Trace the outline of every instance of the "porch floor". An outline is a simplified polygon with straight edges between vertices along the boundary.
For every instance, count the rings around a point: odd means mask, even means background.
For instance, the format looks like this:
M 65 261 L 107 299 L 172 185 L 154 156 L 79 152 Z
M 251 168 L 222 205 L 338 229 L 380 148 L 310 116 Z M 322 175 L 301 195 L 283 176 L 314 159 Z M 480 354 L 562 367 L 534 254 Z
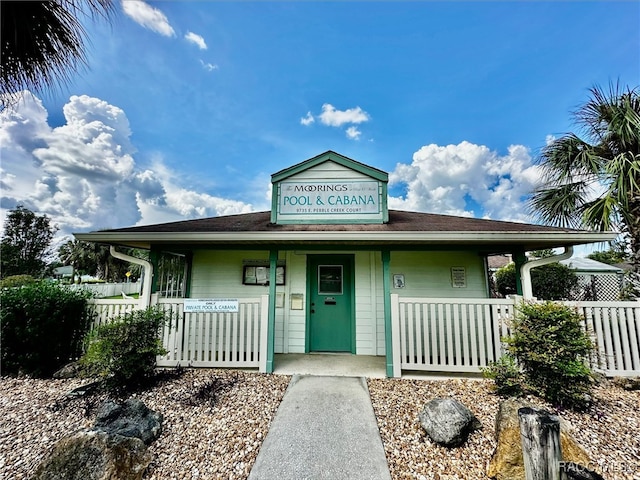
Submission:
M 274 354 L 274 374 L 291 375 L 297 374 L 302 375 L 333 376 L 381 378 L 386 377 L 385 366 L 385 356 L 379 356 L 357 355 L 349 354 L 313 353 L 309 354 Z

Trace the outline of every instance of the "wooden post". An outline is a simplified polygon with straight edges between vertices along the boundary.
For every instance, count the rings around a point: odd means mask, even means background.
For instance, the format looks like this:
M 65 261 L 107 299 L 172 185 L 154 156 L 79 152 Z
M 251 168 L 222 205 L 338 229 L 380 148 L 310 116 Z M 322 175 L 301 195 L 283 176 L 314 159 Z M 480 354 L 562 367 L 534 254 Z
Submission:
M 525 474 L 525 480 L 561 480 L 560 464 L 562 457 L 560 442 L 560 424 L 559 417 L 543 410 L 525 407 L 518 410 Z

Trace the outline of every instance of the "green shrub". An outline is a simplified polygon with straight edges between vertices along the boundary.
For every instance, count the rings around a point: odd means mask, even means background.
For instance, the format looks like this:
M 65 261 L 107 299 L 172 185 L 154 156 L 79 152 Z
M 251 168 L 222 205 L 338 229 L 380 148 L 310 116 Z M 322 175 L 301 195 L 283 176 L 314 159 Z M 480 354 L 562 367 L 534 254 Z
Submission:
M 0 280 L 0 288 L 8 288 L 19 287 L 30 284 L 37 283 L 33 276 L 29 275 L 12 275 Z
M 121 391 L 134 389 L 140 386 L 154 374 L 156 363 L 156 357 L 167 353 L 163 347 L 160 338 L 161 330 L 166 321 L 165 313 L 158 308 L 152 307 L 145 310 L 139 310 L 117 317 L 108 323 L 101 325 L 87 336 L 88 348 L 81 362 L 86 371 L 90 375 L 101 377 L 104 381 L 107 388 L 113 391 Z
M 82 355 L 83 339 L 90 324 L 90 318 L 87 307 L 87 299 L 91 293 L 84 291 L 75 291 L 59 284 L 43 281 L 33 283 L 26 283 L 19 287 L 3 288 L 0 292 L 0 332 L 2 340 L 0 350 L 0 357 L 3 374 L 15 374 L 22 373 L 42 377 L 48 377 L 62 366 Z
M 490 362 L 488 367 L 481 369 L 484 377 L 494 380 L 495 384 L 495 391 L 500 395 L 517 397 L 523 395 L 524 391 L 523 386 L 525 382 L 522 373 L 515 360 L 511 354 L 504 354 L 498 361 Z
M 552 263 L 540 266 L 531 270 L 531 278 L 533 294 L 539 299 L 550 300 L 561 300 L 573 297 L 578 287 L 578 278 L 574 271 L 562 264 L 558 263 Z M 496 289 L 503 296 L 516 294 L 516 271 L 514 263 L 510 263 L 497 271 L 495 275 L 496 279 Z
M 523 373 L 527 389 L 558 406 L 579 408 L 587 405 L 593 384 L 589 361 L 594 352 L 594 346 L 581 324 L 582 318 L 576 311 L 564 305 L 550 302 L 535 304 L 522 303 L 513 321 L 511 337 L 506 339 L 510 355 L 515 358 Z

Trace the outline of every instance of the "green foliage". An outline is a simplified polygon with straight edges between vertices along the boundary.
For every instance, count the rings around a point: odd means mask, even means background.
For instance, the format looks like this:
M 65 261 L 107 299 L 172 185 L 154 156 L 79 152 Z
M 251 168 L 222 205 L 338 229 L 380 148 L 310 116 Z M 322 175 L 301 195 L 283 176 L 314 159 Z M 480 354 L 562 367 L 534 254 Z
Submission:
M 590 89 L 590 98 L 574 112 L 573 117 L 578 133 L 568 133 L 554 140 L 540 150 L 541 182 L 529 201 L 530 208 L 543 221 L 554 225 L 607 230 L 618 230 L 628 238 L 631 255 L 630 260 L 636 271 L 640 271 L 640 211 L 640 201 L 637 194 L 640 189 L 640 163 L 637 156 L 640 151 L 640 89 L 610 85 L 608 92 L 597 86 Z
M 606 251 L 597 251 L 587 255 L 587 258 L 600 262 L 608 264 L 613 265 L 624 262 L 626 260 L 626 256 L 624 252 L 612 248 Z
M 2 256 L 0 260 L 1 276 L 4 277 L 23 274 L 39 277 L 43 274 L 46 265 L 44 258 L 48 252 L 49 246 L 57 228 L 50 225 L 50 220 L 46 215 L 40 216 L 20 205 L 8 213 L 4 227 L 4 235 L 1 241 Z
M 494 380 L 496 393 L 506 396 L 520 396 L 524 393 L 523 388 L 524 380 L 523 375 L 513 356 L 509 354 L 505 354 L 497 362 L 490 362 L 489 366 L 481 369 L 484 377 Z
M 134 389 L 142 385 L 153 375 L 156 364 L 156 356 L 167 353 L 163 347 L 160 338 L 161 330 L 166 321 L 165 313 L 160 309 L 152 307 L 145 310 L 138 310 L 118 317 L 108 323 L 101 325 L 87 336 L 88 348 L 81 362 L 88 374 L 101 377 L 109 390 L 118 391 Z
M 2 340 L 0 356 L 3 374 L 15 374 L 22 373 L 44 377 L 49 376 L 66 363 L 76 359 L 82 354 L 83 338 L 89 328 L 90 320 L 87 307 L 88 292 L 71 290 L 65 286 L 54 283 L 41 281 L 34 283 L 27 283 L 19 287 L 5 288 L 0 291 L 0 301 L 2 305 L 0 312 L 0 329 Z
M 0 288 L 8 288 L 19 287 L 35 283 L 37 281 L 30 275 L 12 275 L 0 280 Z
M 568 267 L 558 263 L 552 263 L 535 268 L 531 270 L 531 276 L 533 295 L 540 299 L 551 300 L 559 300 L 571 298 L 578 287 L 578 276 Z M 516 277 L 515 264 L 511 263 L 499 269 L 496 273 L 496 287 L 498 292 L 503 295 L 512 295 L 516 294 Z
M 565 407 L 584 407 L 588 402 L 588 396 L 593 385 L 591 372 L 588 361 L 594 352 L 594 346 L 581 324 L 582 318 L 577 312 L 566 306 L 551 301 L 539 304 L 531 304 L 523 303 L 513 321 L 512 336 L 506 339 L 510 355 L 515 358 L 523 373 L 526 383 L 525 388 L 558 405 Z

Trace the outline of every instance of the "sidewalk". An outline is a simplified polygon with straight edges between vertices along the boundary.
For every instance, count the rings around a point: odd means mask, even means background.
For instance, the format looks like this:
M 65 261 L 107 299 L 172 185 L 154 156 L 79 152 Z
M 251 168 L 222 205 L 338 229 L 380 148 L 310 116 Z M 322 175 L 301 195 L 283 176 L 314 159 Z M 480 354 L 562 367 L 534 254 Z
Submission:
M 390 480 L 390 475 L 366 383 L 364 378 L 346 377 L 305 376 L 294 375 L 291 381 L 257 457 L 256 462 L 249 476 L 249 480 L 353 479 Z

